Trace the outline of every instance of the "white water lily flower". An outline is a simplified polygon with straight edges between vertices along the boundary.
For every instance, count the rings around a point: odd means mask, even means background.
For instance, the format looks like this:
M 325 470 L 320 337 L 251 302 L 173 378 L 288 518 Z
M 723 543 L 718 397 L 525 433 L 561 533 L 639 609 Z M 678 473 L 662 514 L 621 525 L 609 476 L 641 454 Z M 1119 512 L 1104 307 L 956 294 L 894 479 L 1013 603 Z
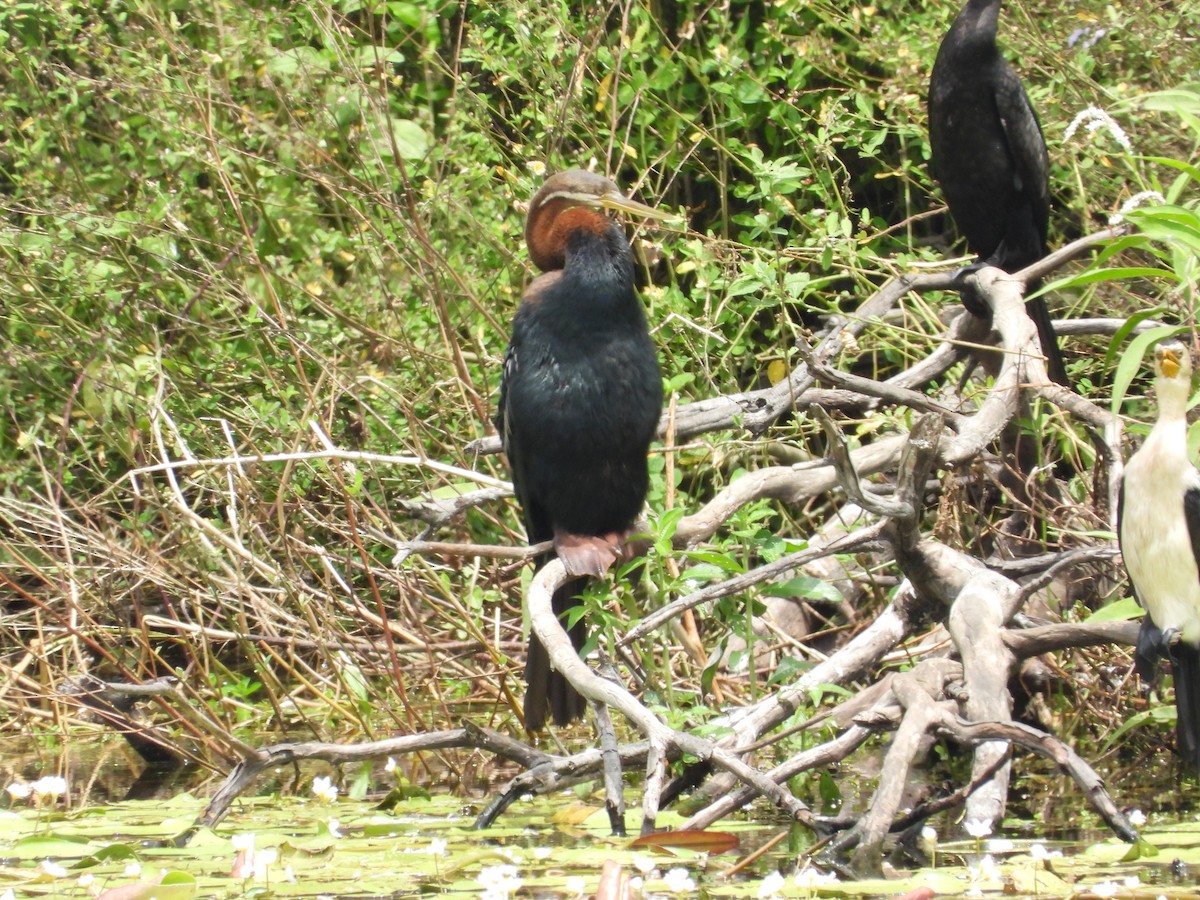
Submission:
M 836 873 L 830 872 L 826 873 L 807 863 L 804 868 L 795 874 L 794 879 L 796 886 L 804 890 L 810 890 L 814 888 L 837 883 L 838 879 Z
M 694 880 L 690 878 L 686 869 L 681 867 L 676 867 L 671 869 L 663 876 L 663 880 L 668 889 L 675 893 L 681 893 L 694 891 L 696 886 Z
M 338 795 L 338 788 L 332 782 L 332 778 L 328 776 L 320 776 L 313 779 L 312 792 L 317 798 L 330 803 L 334 802 Z
M 66 868 L 49 860 L 41 860 L 40 867 L 44 873 L 56 878 L 66 877 L 69 873 Z
M 255 837 L 254 833 L 244 833 L 231 836 L 231 844 L 233 849 L 239 851 L 253 850 L 255 845 Z
M 124 875 L 131 877 L 136 877 L 142 874 L 142 867 L 140 863 L 136 862 L 133 862 L 125 866 L 124 871 Z
M 448 844 L 446 840 L 434 838 L 425 850 L 425 853 L 436 856 L 442 856 L 446 855 Z
M 780 890 L 784 887 L 787 879 L 777 870 L 764 877 L 759 886 L 757 893 L 757 897 L 761 900 L 768 900 L 777 896 Z
M 989 836 L 992 832 L 992 828 L 990 822 L 984 820 L 973 819 L 964 821 L 963 827 L 967 834 L 973 838 L 980 839 Z
M 67 784 L 65 778 L 58 776 L 44 776 L 29 785 L 34 794 L 40 797 L 58 798 L 67 792 Z
M 498 865 L 483 868 L 476 879 L 484 888 L 480 896 L 482 900 L 506 900 L 521 887 L 523 881 L 518 877 L 516 865 Z
M 570 876 L 565 880 L 564 887 L 568 894 L 578 898 L 583 897 L 586 891 L 586 881 L 583 877 L 577 876 Z
M 1116 896 L 1120 888 L 1116 882 L 1112 881 L 1105 881 L 1092 887 L 1092 893 L 1098 897 L 1105 898 Z
M 20 782 L 13 782 L 5 789 L 13 799 L 26 799 L 31 795 L 32 791 L 28 784 Z
M 1040 843 L 1033 843 L 1030 848 L 1030 855 L 1036 861 L 1041 862 L 1056 858 L 1061 858 L 1063 854 L 1060 850 L 1048 851 L 1044 845 Z
M 254 853 L 253 868 L 254 877 L 261 879 L 266 879 L 269 867 L 278 861 L 279 856 L 277 848 L 265 848 Z
M 1129 822 L 1136 827 L 1139 827 L 1145 825 L 1147 821 L 1147 817 L 1143 811 L 1139 809 L 1133 809 L 1128 815 Z
M 648 875 L 655 867 L 655 863 L 652 858 L 638 854 L 634 854 L 632 858 L 632 865 L 643 875 Z

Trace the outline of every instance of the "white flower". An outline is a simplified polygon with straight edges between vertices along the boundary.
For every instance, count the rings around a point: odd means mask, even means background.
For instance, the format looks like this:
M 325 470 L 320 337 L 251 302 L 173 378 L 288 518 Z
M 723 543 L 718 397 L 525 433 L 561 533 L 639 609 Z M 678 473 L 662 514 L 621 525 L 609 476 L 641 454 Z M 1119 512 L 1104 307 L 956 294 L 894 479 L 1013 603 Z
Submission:
M 319 776 L 313 780 L 312 787 L 312 792 L 317 798 L 330 803 L 334 802 L 338 795 L 338 788 L 332 782 L 331 776 Z
M 973 885 L 999 877 L 1000 871 L 990 854 L 986 854 L 981 857 L 976 865 L 968 865 L 968 874 Z
M 1064 134 L 1064 140 L 1070 140 L 1082 125 L 1090 135 L 1102 129 L 1108 132 L 1115 142 L 1127 152 L 1133 152 L 1132 144 L 1121 126 L 1106 112 L 1093 106 L 1086 108 L 1076 115 Z
M 535 860 L 544 860 L 550 858 L 553 854 L 553 849 L 549 847 L 538 847 L 533 849 L 533 856 Z
M 1132 890 L 1138 888 L 1140 885 L 1140 878 L 1136 875 L 1132 875 L 1125 878 L 1123 882 L 1124 887 Z
M 1139 809 L 1133 809 L 1128 815 L 1129 822 L 1136 827 L 1139 827 L 1145 825 L 1147 821 L 1147 817 L 1143 811 Z
M 45 776 L 28 785 L 36 796 L 41 797 L 57 798 L 67 792 L 67 782 L 62 776 Z
M 1030 846 L 1030 855 L 1034 861 L 1041 862 L 1056 858 L 1061 858 L 1063 854 L 1060 850 L 1048 851 L 1042 843 L 1035 843 Z
M 795 874 L 794 879 L 796 886 L 804 890 L 810 890 L 814 888 L 835 883 L 839 880 L 834 872 L 825 873 L 807 863 L 805 868 Z
M 253 875 L 260 880 L 266 878 L 269 867 L 278 861 L 278 848 L 265 848 L 258 851 L 254 854 L 253 865 Z
M 998 853 L 1010 852 L 1015 849 L 1015 845 L 1012 840 L 1000 838 L 994 838 L 986 841 L 984 845 L 989 852 Z
M 131 877 L 136 877 L 140 875 L 142 871 L 142 867 L 141 864 L 135 861 L 125 866 L 124 871 L 124 875 Z
M 761 900 L 765 900 L 776 897 L 779 891 L 784 887 L 786 880 L 778 870 L 776 870 L 765 877 L 760 883 L 757 893 L 757 897 Z
M 29 797 L 32 792 L 29 785 L 21 782 L 13 782 L 6 789 L 10 796 L 14 799 L 25 799 Z
M 94 874 L 88 872 L 79 876 L 77 880 L 78 885 L 85 888 L 93 884 L 95 880 Z
M 938 834 L 935 828 L 928 825 L 922 828 L 921 835 L 923 840 L 936 843 L 938 839 Z
M 65 877 L 69 874 L 66 868 L 49 860 L 42 860 L 40 864 L 42 871 L 51 876 L 56 878 Z
M 1109 224 L 1113 226 L 1120 224 L 1124 219 L 1126 213 L 1143 205 L 1150 204 L 1166 204 L 1165 197 L 1157 191 L 1149 190 L 1135 194 L 1123 203 L 1118 213 L 1109 217 Z
M 639 854 L 634 854 L 632 858 L 632 864 L 643 876 L 648 875 L 655 869 L 655 863 L 653 859 Z
M 985 820 L 972 819 L 964 821 L 963 827 L 967 834 L 973 838 L 980 839 L 989 836 L 992 832 L 991 823 Z
M 238 851 L 253 850 L 255 845 L 255 837 L 254 833 L 247 833 L 243 834 L 236 834 L 231 837 L 231 844 L 233 849 Z
M 340 829 L 341 822 L 335 818 L 330 818 L 327 823 L 327 828 L 330 834 L 330 836 L 336 839 L 342 837 L 343 835 Z
M 394 772 L 397 767 L 396 760 L 392 757 L 388 756 L 387 760 L 384 768 L 386 773 L 390 773 Z
M 686 869 L 681 867 L 676 867 L 671 869 L 663 876 L 663 880 L 668 889 L 675 893 L 693 892 L 696 886 L 694 880 L 690 878 Z
M 497 865 L 483 868 L 476 879 L 484 887 L 484 891 L 480 894 L 481 900 L 505 900 L 522 886 L 522 881 L 517 875 L 517 867 L 512 865 Z
M 527 163 L 528 170 L 534 175 L 539 177 L 545 174 L 546 170 L 546 165 L 543 161 L 537 160 L 532 160 Z
M 448 845 L 446 840 L 434 838 L 424 852 L 430 855 L 438 856 L 442 856 L 446 855 Z
M 1091 890 L 1093 894 L 1099 897 L 1106 898 L 1115 896 L 1119 890 L 1119 885 L 1113 881 L 1106 881 L 1093 886 Z
M 565 880 L 564 887 L 567 893 L 576 897 L 583 897 L 586 890 L 586 881 L 583 877 L 575 876 L 570 876 Z

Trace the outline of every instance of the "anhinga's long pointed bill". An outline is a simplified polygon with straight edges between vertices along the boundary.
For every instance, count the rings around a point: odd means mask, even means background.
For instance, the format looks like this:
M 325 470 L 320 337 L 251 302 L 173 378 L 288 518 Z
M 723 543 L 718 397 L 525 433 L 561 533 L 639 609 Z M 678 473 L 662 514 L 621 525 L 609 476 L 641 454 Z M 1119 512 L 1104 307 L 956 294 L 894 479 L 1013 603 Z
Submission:
M 591 198 L 592 202 L 605 209 L 611 210 L 658 221 L 674 221 L 680 219 L 679 215 L 673 212 L 658 209 L 639 202 L 625 196 L 618 191 L 610 191 L 601 195 Z

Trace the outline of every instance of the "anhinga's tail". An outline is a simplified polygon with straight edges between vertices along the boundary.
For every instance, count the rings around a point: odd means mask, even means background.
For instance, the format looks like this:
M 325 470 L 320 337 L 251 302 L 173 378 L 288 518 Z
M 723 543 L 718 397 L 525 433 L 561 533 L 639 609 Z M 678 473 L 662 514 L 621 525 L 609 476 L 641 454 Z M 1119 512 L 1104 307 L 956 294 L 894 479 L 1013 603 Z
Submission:
M 560 672 L 552 670 L 548 653 L 536 635 L 531 634 L 528 648 L 525 675 L 527 686 L 524 701 L 525 729 L 530 732 L 541 731 L 545 726 L 548 712 L 557 726 L 564 726 L 583 716 L 587 702 Z M 575 578 L 556 590 L 552 599 L 552 609 L 565 626 L 565 612 L 577 604 L 575 598 L 582 592 L 588 582 L 588 578 Z M 582 650 L 587 638 L 586 622 L 581 618 L 568 632 L 576 651 Z

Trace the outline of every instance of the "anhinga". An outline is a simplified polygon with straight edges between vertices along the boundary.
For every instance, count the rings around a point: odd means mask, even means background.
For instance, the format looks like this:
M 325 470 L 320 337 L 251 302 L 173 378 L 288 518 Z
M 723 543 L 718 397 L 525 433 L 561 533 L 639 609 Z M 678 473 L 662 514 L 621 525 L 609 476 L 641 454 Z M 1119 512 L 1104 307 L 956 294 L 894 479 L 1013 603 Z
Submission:
M 1045 256 L 1049 212 L 1048 157 L 1038 118 L 1016 73 L 998 51 L 996 37 L 1001 0 L 967 0 L 939 47 L 931 77 L 928 104 L 932 170 L 942 187 L 951 215 L 972 251 L 984 263 L 1013 273 Z M 1029 300 L 1026 308 L 1035 322 L 1051 380 L 1070 386 L 1044 297 Z M 963 292 L 963 302 L 974 315 L 987 316 L 987 308 L 969 292 Z M 1037 290 L 1037 283 L 1028 285 L 1027 292 Z
M 543 273 L 531 282 L 517 311 L 505 360 L 496 422 L 508 460 L 530 543 L 553 539 L 557 555 L 573 579 L 553 594 L 553 610 L 562 618 L 590 576 L 601 577 L 622 554 L 624 541 L 641 511 L 648 488 L 647 454 L 661 414 L 662 388 L 656 353 L 634 282 L 634 259 L 625 233 L 603 210 L 616 210 L 659 219 L 671 216 L 626 198 L 611 180 L 586 171 L 572 170 L 549 177 L 531 202 L 524 234 L 532 260 Z M 542 729 L 548 712 L 562 726 L 583 715 L 584 700 L 559 672 L 552 671 L 546 650 L 534 634 L 530 640 L 526 665 L 525 726 L 530 732 Z M 581 619 L 569 629 L 576 650 L 586 642 L 586 625 Z
M 1135 656 L 1137 672 L 1147 681 L 1153 681 L 1159 654 L 1172 662 L 1175 691 L 1178 753 L 1200 772 L 1200 473 L 1188 457 L 1186 409 L 1191 388 L 1192 364 L 1188 349 L 1180 342 L 1159 343 L 1155 352 L 1155 384 L 1159 407 L 1157 420 L 1147 438 L 1125 467 L 1118 509 L 1118 534 L 1124 561 L 1135 597 L 1146 611 L 1139 634 Z

